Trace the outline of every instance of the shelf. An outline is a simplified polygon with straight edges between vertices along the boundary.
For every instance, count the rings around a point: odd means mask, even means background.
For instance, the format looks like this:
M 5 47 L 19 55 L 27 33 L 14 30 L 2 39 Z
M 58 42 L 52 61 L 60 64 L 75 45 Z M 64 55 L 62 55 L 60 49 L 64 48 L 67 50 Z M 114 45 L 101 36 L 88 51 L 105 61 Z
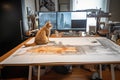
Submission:
M 107 13 L 103 13 L 105 14 L 97 14 L 99 15 L 93 14 L 88 14 L 87 17 L 111 17 L 111 14 Z

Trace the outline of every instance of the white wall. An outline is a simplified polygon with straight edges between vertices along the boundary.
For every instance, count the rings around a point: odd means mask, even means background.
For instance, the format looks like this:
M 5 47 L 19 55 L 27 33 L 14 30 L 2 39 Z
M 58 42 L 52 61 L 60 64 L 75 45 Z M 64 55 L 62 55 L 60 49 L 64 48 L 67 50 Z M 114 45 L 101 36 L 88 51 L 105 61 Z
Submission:
M 25 0 L 25 6 L 26 10 L 28 6 L 32 11 L 33 12 L 35 12 L 35 0 Z M 27 10 L 26 11 L 27 13 Z
M 55 6 L 55 11 L 58 11 L 58 0 L 54 0 Z
M 23 3 L 22 3 L 24 7 L 22 8 L 24 8 L 22 12 L 23 16 L 23 21 L 24 33 L 25 35 L 25 32 L 29 30 L 28 24 L 27 13 L 27 7 L 28 7 L 33 11 L 31 12 L 35 12 L 35 5 L 34 0 L 23 0 Z

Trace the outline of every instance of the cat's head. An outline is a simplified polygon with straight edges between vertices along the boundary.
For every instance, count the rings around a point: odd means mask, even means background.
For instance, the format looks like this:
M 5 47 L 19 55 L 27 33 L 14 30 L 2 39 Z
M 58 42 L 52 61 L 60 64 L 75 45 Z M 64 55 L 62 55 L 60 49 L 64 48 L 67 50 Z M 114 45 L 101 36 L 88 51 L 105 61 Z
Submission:
M 47 23 L 46 21 L 46 27 L 50 29 L 53 27 L 53 26 L 49 20 Z

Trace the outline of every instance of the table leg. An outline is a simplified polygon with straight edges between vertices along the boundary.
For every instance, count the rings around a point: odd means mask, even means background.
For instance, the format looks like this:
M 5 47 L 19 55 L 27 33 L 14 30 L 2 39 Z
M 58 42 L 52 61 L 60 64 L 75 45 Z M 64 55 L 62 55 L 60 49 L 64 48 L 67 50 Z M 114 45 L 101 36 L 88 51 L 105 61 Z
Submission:
M 38 80 L 40 80 L 40 64 L 38 67 Z
M 102 79 L 102 66 L 103 65 L 99 64 L 99 69 L 100 79 Z
M 32 66 L 30 64 L 29 69 L 29 71 L 28 80 L 32 80 Z
M 111 72 L 112 80 L 115 80 L 115 77 L 114 66 L 115 65 L 111 64 Z

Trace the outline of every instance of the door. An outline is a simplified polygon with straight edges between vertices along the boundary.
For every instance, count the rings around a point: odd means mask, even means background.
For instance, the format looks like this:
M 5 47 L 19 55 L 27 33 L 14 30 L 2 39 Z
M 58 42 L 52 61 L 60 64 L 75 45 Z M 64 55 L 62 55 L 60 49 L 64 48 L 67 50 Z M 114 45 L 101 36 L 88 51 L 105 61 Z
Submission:
M 11 49 L 17 45 L 21 42 L 21 33 L 20 20 L 22 20 L 22 11 L 21 0 L 0 0 L 0 55 L 4 55 L 3 54 Z

